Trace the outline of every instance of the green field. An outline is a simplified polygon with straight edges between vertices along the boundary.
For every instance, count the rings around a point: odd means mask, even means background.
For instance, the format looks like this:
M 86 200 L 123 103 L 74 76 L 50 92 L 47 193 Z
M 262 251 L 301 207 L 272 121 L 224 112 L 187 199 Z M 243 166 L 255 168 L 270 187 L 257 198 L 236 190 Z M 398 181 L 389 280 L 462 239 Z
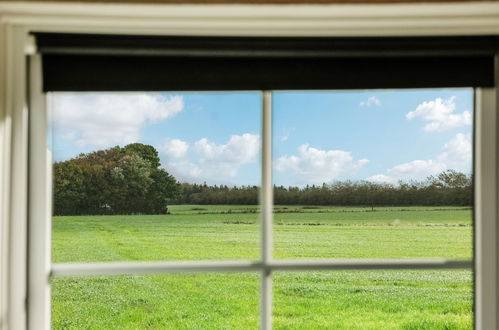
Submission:
M 278 329 L 325 329 L 472 329 L 472 274 L 470 270 L 414 271 L 359 271 L 274 273 L 274 327 Z M 252 329 L 258 327 L 259 273 L 215 274 L 58 278 L 52 280 L 53 306 L 53 328 L 58 329 L 162 329 L 166 328 L 205 329 Z M 235 206 L 178 205 L 169 207 L 170 215 L 53 217 L 53 262 L 135 261 L 158 260 L 230 260 L 259 258 L 259 217 L 257 207 Z M 442 257 L 452 259 L 468 259 L 472 257 L 472 242 L 471 209 L 452 207 L 387 207 L 373 208 L 296 206 L 276 206 L 274 218 L 274 258 L 387 258 Z

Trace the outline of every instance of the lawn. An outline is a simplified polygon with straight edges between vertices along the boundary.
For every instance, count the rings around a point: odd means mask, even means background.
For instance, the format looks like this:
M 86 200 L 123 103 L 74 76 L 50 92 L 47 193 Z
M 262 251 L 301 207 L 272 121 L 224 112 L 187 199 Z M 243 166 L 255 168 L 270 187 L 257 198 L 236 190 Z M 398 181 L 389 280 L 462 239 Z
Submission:
M 298 329 L 325 328 L 362 329 L 472 329 L 472 273 L 468 270 L 421 271 L 356 271 L 274 273 L 274 328 Z M 153 329 L 174 328 L 197 329 L 252 329 L 258 327 L 259 289 L 259 273 L 239 274 L 209 274 L 99 277 L 85 278 L 56 278 L 52 280 L 53 306 L 53 328 L 58 329 Z M 259 210 L 253 206 L 238 206 L 174 205 L 169 208 L 170 215 L 97 216 L 53 217 L 53 262 L 82 262 L 140 260 L 211 260 L 259 259 Z M 274 224 L 274 258 L 382 258 L 443 257 L 451 259 L 469 259 L 472 255 L 471 209 L 467 208 L 447 207 L 391 207 L 375 208 L 295 206 L 276 206 Z

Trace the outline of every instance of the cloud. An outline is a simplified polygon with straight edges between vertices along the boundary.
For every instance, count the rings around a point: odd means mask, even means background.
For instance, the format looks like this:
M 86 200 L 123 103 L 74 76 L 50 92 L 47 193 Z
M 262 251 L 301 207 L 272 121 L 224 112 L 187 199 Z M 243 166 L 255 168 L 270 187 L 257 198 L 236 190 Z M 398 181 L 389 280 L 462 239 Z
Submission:
M 431 160 L 416 160 L 398 165 L 392 168 L 387 171 L 392 177 L 399 178 L 426 178 L 427 176 L 436 174 L 446 169 L 446 164 L 440 162 L 435 160 L 429 159 Z
M 394 184 L 401 180 L 421 180 L 427 178 L 428 176 L 437 174 L 448 169 L 452 169 L 465 172 L 470 170 L 472 153 L 471 136 L 460 133 L 458 133 L 449 141 L 443 147 L 443 151 L 435 159 L 423 160 L 416 160 L 395 166 L 387 170 L 388 175 L 380 174 L 372 176 L 366 179 L 368 181 L 382 183 L 389 183 Z
M 277 171 L 282 172 L 288 172 L 295 176 L 299 184 L 320 184 L 326 182 L 330 182 L 343 173 L 357 170 L 367 163 L 368 159 L 362 159 L 354 161 L 350 152 L 339 150 L 321 150 L 311 147 L 307 144 L 303 144 L 298 149 L 298 155 L 278 157 L 275 162 L 274 166 Z
M 376 96 L 372 96 L 367 99 L 368 100 L 362 101 L 359 104 L 360 108 L 361 107 L 381 106 L 381 102 Z
M 182 181 L 180 182 L 198 183 L 199 180 L 206 181 L 206 178 L 203 178 L 203 169 L 199 165 L 189 161 L 185 160 L 174 162 L 165 162 L 163 166 L 166 170 L 175 176 L 177 180 Z
M 146 125 L 170 118 L 181 112 L 184 108 L 184 102 L 182 96 L 176 96 L 166 97 L 158 94 L 148 93 L 56 93 L 53 98 L 53 123 L 56 134 L 60 134 L 61 138 L 70 140 L 78 147 L 92 146 L 102 148 L 114 145 L 135 142 L 139 139 L 140 129 Z
M 200 139 L 194 143 L 195 160 L 191 161 L 186 159 L 177 161 L 166 161 L 164 167 L 180 180 L 188 182 L 200 182 L 204 181 L 213 183 L 230 182 L 230 179 L 237 176 L 241 166 L 255 162 L 260 151 L 260 136 L 255 134 L 246 133 L 241 135 L 232 135 L 225 144 L 217 144 L 205 138 Z M 187 152 L 188 143 L 185 151 Z M 180 143 L 175 144 L 180 145 Z
M 285 130 L 283 135 L 280 137 L 280 141 L 283 142 L 287 141 L 288 140 L 290 136 L 292 131 L 294 131 L 294 128 L 290 128 Z
M 444 145 L 444 150 L 437 158 L 437 160 L 456 170 L 464 170 L 468 169 L 471 163 L 472 157 L 472 147 L 471 138 L 470 134 L 466 135 L 459 132 L 455 137 Z
M 244 164 L 255 160 L 257 154 L 260 148 L 260 140 L 258 135 L 246 133 L 242 135 L 232 135 L 226 144 L 216 144 L 207 140 L 206 137 L 195 142 L 195 149 L 201 156 L 201 162 L 208 162 L 212 161 L 226 163 Z
M 454 114 L 456 106 L 455 101 L 455 95 L 447 99 L 438 98 L 433 101 L 424 102 L 417 106 L 416 110 L 407 113 L 406 118 L 409 120 L 419 117 L 423 120 L 429 122 L 424 126 L 424 130 L 429 131 L 441 131 L 466 125 L 471 125 L 472 119 L 470 111 L 464 111 L 460 114 Z
M 164 155 L 168 158 L 181 158 L 185 157 L 189 148 L 189 144 L 187 142 L 177 139 L 170 139 L 168 138 L 164 140 L 164 141 L 158 148 L 159 152 Z
M 376 183 L 380 183 L 397 184 L 398 180 L 394 178 L 386 175 L 380 174 L 379 174 L 367 178 L 366 181 L 368 181 Z

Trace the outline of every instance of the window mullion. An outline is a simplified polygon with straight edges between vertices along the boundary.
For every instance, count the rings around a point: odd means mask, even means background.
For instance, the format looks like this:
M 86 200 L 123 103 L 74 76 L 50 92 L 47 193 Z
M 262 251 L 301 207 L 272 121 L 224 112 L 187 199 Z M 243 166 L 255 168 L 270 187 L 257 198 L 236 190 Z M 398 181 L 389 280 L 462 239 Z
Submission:
M 48 123 L 46 101 L 47 96 L 42 91 L 41 55 L 35 54 L 29 57 L 30 82 L 29 91 L 29 130 L 29 193 L 28 226 L 29 247 L 28 260 L 28 329 L 50 329 L 50 293 L 49 278 L 51 258 L 50 254 L 51 248 L 51 183 L 52 179 L 51 168 L 51 161 L 47 146 L 47 127 Z
M 273 250 L 272 245 L 273 190 L 272 183 L 272 91 L 263 91 L 262 118 L 262 166 L 261 211 L 261 255 L 263 267 L 261 277 L 261 329 L 268 330 L 272 328 L 272 285 L 271 270 L 268 266 L 272 259 Z
M 498 196 L 498 177 L 497 173 L 499 164 L 497 155 L 498 141 L 498 136 L 497 93 L 495 88 L 476 88 L 475 100 L 476 104 L 475 111 L 475 213 L 475 321 L 475 329 L 498 329 L 498 313 L 497 308 L 499 299 L 498 294 L 498 228 L 497 224 L 498 216 L 497 202 Z M 496 73 L 498 69 L 497 65 L 498 61 L 496 58 Z

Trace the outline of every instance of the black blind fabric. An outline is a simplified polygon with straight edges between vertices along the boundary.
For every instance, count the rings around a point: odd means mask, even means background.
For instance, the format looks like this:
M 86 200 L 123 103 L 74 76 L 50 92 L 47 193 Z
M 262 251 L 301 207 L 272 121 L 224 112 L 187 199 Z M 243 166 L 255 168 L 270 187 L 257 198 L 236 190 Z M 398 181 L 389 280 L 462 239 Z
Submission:
M 435 37 L 340 38 L 229 37 L 137 36 L 35 33 L 38 48 L 43 60 L 43 91 L 158 91 L 267 90 L 411 88 L 450 87 L 494 87 L 494 57 L 499 47 L 499 38 L 495 36 Z

